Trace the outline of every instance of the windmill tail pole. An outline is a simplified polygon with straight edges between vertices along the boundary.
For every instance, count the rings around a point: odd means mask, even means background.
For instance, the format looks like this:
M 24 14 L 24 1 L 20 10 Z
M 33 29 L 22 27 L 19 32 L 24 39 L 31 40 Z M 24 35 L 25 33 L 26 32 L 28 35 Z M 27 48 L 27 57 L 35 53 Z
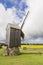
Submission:
M 25 23 L 25 21 L 29 13 L 29 10 L 27 13 L 21 26 L 21 35 L 24 40 L 24 36 L 25 36 L 23 32 L 22 33 L 22 29 Z
M 29 13 L 29 10 L 27 13 L 21 26 L 21 31 L 25 23 L 25 21 Z

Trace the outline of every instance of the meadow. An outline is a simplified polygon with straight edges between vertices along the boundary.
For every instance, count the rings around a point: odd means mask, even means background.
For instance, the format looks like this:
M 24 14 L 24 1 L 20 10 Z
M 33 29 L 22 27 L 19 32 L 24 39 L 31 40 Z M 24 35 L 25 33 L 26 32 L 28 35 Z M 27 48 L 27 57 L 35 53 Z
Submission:
M 0 65 L 43 65 L 43 48 L 38 49 L 40 48 L 36 46 L 35 45 L 36 48 L 33 47 L 35 46 L 32 46 L 29 48 L 30 47 L 25 45 L 25 46 L 22 45 L 20 49 L 21 54 L 16 56 L 4 56 L 3 53 L 3 49 L 4 48 L 0 49 Z M 25 48 L 25 49 L 22 48 L 26 47 Z

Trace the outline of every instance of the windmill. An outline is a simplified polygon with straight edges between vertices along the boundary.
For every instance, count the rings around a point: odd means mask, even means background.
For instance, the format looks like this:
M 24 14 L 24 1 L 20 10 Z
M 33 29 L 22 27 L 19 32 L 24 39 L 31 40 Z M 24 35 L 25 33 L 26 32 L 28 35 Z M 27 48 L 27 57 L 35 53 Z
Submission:
M 17 54 L 17 56 L 20 52 L 19 50 L 19 46 L 21 46 L 21 36 L 23 40 L 25 35 L 22 30 L 22 29 L 25 23 L 25 21 L 29 12 L 30 11 L 28 11 L 26 16 L 20 28 L 18 25 L 14 24 L 8 23 L 6 30 L 6 40 L 7 46 L 6 51 L 7 49 L 7 55 L 13 55 Z

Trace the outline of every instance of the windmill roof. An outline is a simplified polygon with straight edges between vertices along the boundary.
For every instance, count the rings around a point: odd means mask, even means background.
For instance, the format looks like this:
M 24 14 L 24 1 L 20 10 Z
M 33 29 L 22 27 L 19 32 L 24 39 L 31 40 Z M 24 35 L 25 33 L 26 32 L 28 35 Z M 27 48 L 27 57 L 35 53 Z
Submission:
M 21 29 L 18 25 L 10 23 L 7 24 L 7 28 L 13 27 L 11 28 Z

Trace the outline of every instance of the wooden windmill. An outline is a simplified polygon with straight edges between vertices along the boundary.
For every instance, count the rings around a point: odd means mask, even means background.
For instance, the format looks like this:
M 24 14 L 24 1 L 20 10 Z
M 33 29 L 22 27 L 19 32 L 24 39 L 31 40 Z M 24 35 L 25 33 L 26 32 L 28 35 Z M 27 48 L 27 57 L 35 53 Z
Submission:
M 24 39 L 25 34 L 22 32 L 23 25 L 25 24 L 25 20 L 29 12 L 29 10 L 21 26 L 21 28 L 15 24 L 8 23 L 6 30 L 6 42 L 8 46 L 7 45 L 7 50 L 8 54 L 7 52 L 8 55 L 11 54 L 12 51 L 12 55 L 17 54 L 19 54 L 19 48 L 17 47 L 21 46 L 21 37 Z M 9 49 L 10 47 L 10 51 Z M 8 52 L 8 50 L 9 50 L 9 51 Z

